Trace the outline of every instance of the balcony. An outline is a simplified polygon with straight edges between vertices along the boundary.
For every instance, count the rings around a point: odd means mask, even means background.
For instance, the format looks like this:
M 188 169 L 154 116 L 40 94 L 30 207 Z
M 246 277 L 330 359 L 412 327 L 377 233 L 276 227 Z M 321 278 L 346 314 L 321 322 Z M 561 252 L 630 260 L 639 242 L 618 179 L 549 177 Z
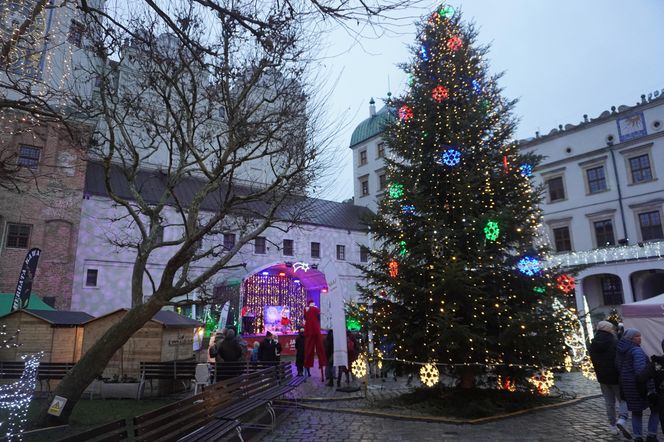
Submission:
M 558 265 L 564 267 L 572 267 L 580 265 L 586 265 L 605 264 L 643 259 L 661 258 L 664 254 L 664 241 L 645 242 L 640 245 L 630 245 L 601 248 L 585 251 L 563 253 L 547 256 L 546 262 L 552 266 Z

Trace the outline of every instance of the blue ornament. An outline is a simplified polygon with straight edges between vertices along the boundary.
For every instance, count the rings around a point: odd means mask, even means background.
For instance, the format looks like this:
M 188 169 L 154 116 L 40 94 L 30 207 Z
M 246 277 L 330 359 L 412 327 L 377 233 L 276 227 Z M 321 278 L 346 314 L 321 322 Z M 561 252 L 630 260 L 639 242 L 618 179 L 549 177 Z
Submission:
M 476 94 L 480 94 L 482 91 L 482 87 L 480 83 L 477 79 L 473 79 L 471 83 L 474 91 Z
M 532 174 L 532 167 L 533 166 L 528 163 L 523 163 L 519 168 L 519 172 L 522 176 L 526 177 L 530 177 Z
M 403 214 L 412 215 L 415 213 L 415 206 L 413 205 L 403 205 L 402 208 L 402 212 Z
M 440 159 L 439 164 L 441 163 L 447 166 L 451 167 L 455 166 L 460 163 L 461 156 L 461 152 L 454 148 L 450 148 L 443 151 L 440 155 Z
M 540 261 L 536 258 L 528 256 L 524 256 L 518 263 L 517 266 L 519 271 L 524 274 L 528 276 L 533 276 L 541 270 L 541 265 Z
M 423 61 L 428 62 L 429 60 L 429 54 L 428 50 L 425 45 L 422 45 L 420 49 L 420 54 Z

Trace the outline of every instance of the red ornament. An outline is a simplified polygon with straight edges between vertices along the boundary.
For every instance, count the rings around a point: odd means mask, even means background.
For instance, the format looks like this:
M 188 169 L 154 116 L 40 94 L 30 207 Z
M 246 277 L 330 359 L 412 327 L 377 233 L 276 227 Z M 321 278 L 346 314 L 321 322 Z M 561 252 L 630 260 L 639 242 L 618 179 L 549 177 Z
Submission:
M 574 277 L 566 274 L 561 274 L 556 278 L 557 286 L 563 293 L 568 294 L 572 292 L 575 288 L 575 281 Z
M 441 102 L 449 97 L 449 90 L 445 87 L 441 85 L 437 85 L 432 91 L 432 97 L 435 101 L 440 102 Z
M 391 278 L 396 278 L 398 275 L 398 263 L 396 260 L 392 259 L 389 263 L 389 273 Z
M 449 38 L 447 42 L 447 45 L 448 49 L 454 52 L 461 48 L 462 44 L 462 42 L 461 38 L 457 36 L 452 36 L 454 37 Z
M 402 105 L 398 112 L 399 118 L 402 121 L 408 121 L 413 118 L 414 114 L 412 109 L 407 105 Z
M 504 155 L 503 157 L 503 161 L 504 169 L 506 174 L 509 173 L 509 165 L 507 155 Z

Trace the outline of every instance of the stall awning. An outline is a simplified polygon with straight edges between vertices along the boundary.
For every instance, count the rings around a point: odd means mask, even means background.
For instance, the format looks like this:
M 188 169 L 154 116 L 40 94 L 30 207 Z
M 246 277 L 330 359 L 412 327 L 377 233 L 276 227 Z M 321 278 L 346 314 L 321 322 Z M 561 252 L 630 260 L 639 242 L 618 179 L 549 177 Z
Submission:
M 37 294 L 31 293 L 28 303 L 27 308 L 33 310 L 39 310 L 54 311 L 55 309 L 44 302 Z M 14 297 L 14 293 L 0 293 L 0 316 L 10 313 Z

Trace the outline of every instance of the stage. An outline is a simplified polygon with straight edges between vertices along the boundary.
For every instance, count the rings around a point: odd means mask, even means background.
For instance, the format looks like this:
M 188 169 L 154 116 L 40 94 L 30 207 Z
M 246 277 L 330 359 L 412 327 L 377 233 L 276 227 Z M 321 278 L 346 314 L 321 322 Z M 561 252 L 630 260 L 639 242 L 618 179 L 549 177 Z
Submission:
M 282 349 L 281 355 L 286 356 L 293 356 L 296 354 L 295 341 L 298 335 L 297 333 L 289 334 L 277 334 L 273 334 L 278 337 L 278 341 L 281 345 Z M 259 342 L 259 343 L 265 339 L 265 335 L 261 334 L 249 334 L 241 336 L 247 342 L 248 346 L 248 351 L 251 351 L 253 348 L 254 342 Z

